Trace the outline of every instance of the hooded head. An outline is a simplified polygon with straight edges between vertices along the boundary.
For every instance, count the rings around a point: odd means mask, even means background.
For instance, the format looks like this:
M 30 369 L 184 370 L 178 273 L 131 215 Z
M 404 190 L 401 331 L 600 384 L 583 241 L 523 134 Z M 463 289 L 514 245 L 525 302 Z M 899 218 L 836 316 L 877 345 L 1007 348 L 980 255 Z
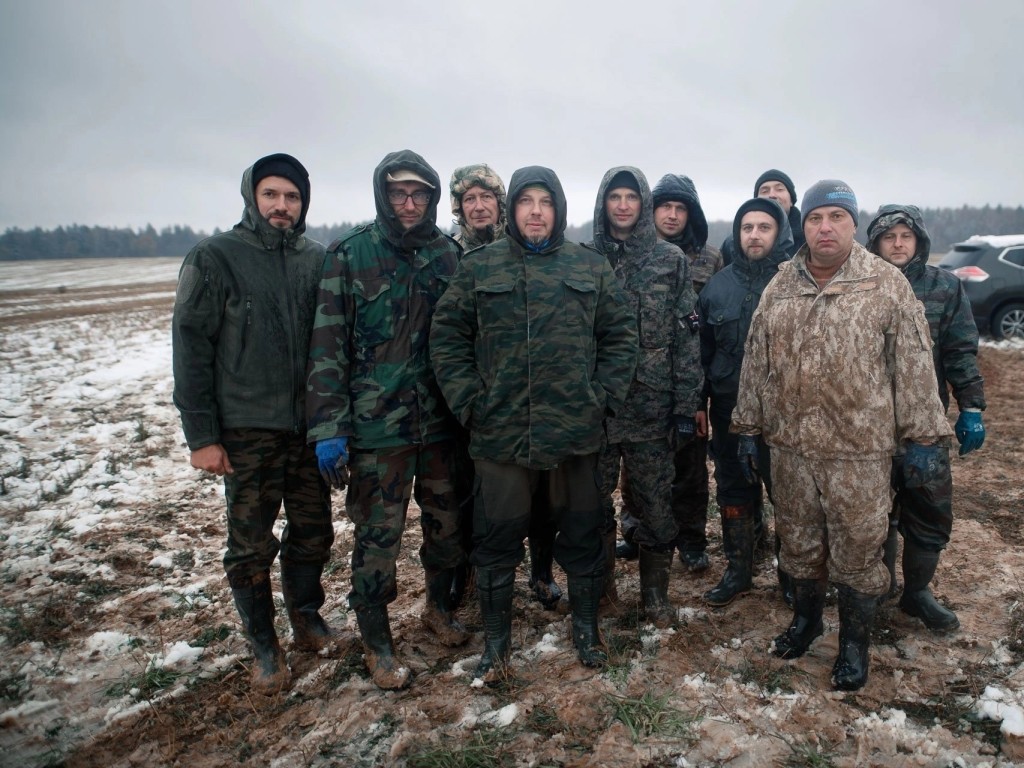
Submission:
M 558 177 L 553 170 L 540 166 L 528 166 L 515 171 L 511 178 L 508 191 L 509 213 L 506 228 L 509 237 L 528 250 L 543 252 L 554 250 L 561 246 L 564 240 L 564 231 L 566 226 L 567 206 L 565 195 Z M 550 193 L 554 207 L 554 221 L 552 230 L 546 242 L 539 247 L 532 246 L 520 231 L 516 221 L 516 203 L 521 193 L 531 187 L 539 187 Z
M 680 236 L 671 239 L 670 242 L 677 245 L 688 254 L 698 253 L 706 245 L 708 236 L 708 224 L 693 181 L 685 175 L 665 174 L 653 189 L 653 205 L 655 209 L 663 203 L 670 201 L 681 202 L 687 206 L 688 214 L 687 224 Z
M 738 210 L 734 218 L 732 230 L 733 240 L 737 254 L 737 264 L 749 263 L 749 259 L 742 250 L 740 233 L 743 216 L 752 211 L 762 211 L 771 216 L 777 224 L 778 230 L 771 252 L 764 260 L 768 262 L 777 263 L 788 258 L 788 254 L 793 242 L 793 235 L 789 220 L 780 203 L 770 198 L 755 197 L 743 203 Z
M 387 155 L 375 169 L 373 179 L 374 197 L 377 214 L 376 221 L 388 240 L 399 248 L 410 249 L 421 247 L 439 235 L 436 229 L 437 206 L 440 199 L 440 180 L 435 170 L 419 155 L 409 150 L 401 150 Z M 408 229 L 404 228 L 388 198 L 388 182 L 394 183 L 404 181 L 418 181 L 426 185 L 431 197 L 422 219 Z
M 300 215 L 292 230 L 300 234 L 305 228 L 305 221 L 310 201 L 311 191 L 308 172 L 298 160 L 289 154 L 277 153 L 259 159 L 243 173 L 241 192 L 245 205 L 242 222 L 251 229 L 262 230 L 271 226 L 260 213 L 255 193 L 257 186 L 262 179 L 272 176 L 284 178 L 294 184 L 299 191 L 302 201 Z
M 900 224 L 906 225 L 912 230 L 916 238 L 916 248 L 911 260 L 900 268 L 905 271 L 914 264 L 927 264 L 930 252 L 930 238 L 925 228 L 921 211 L 916 206 L 907 204 L 888 204 L 880 207 L 868 226 L 867 235 L 867 246 L 869 251 L 880 255 L 879 246 L 881 237 L 890 229 Z
M 468 249 L 491 242 L 503 236 L 506 223 L 506 189 L 501 179 L 496 172 L 487 165 L 480 163 L 457 168 L 452 174 L 449 186 L 452 213 L 461 230 L 463 246 Z M 472 187 L 478 187 L 492 192 L 497 200 L 498 222 L 489 226 L 485 232 L 478 231 L 467 222 L 462 204 L 463 195 Z
M 641 202 L 639 216 L 625 242 L 625 251 L 648 250 L 653 247 L 657 239 L 653 218 L 653 199 L 649 184 L 644 174 L 638 168 L 627 166 L 620 166 L 609 169 L 604 175 L 598 190 L 595 206 L 593 225 L 595 246 L 603 252 L 609 246 L 619 247 L 616 241 L 611 237 L 612 227 L 608 219 L 607 204 L 608 193 L 616 189 L 627 189 L 639 194 Z

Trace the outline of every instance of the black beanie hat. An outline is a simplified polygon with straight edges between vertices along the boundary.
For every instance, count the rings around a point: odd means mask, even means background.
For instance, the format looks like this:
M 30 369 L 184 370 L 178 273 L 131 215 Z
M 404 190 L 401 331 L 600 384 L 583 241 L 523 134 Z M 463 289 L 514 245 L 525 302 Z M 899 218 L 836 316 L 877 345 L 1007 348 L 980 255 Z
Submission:
M 278 153 L 264 157 L 254 163 L 252 177 L 253 189 L 254 193 L 260 181 L 269 176 L 276 176 L 285 178 L 295 184 L 300 193 L 305 208 L 309 203 L 309 193 L 310 189 L 308 173 L 304 167 L 295 157 L 282 153 Z
M 627 171 L 620 171 L 611 179 L 606 188 L 606 194 L 612 190 L 619 188 L 628 188 L 640 194 L 640 187 L 634 175 Z
M 797 194 L 793 183 L 790 177 L 785 173 L 776 169 L 770 169 L 761 174 L 755 183 L 753 195 L 755 197 L 759 196 L 759 189 L 766 181 L 778 181 L 783 183 L 790 195 L 792 204 L 797 204 Z

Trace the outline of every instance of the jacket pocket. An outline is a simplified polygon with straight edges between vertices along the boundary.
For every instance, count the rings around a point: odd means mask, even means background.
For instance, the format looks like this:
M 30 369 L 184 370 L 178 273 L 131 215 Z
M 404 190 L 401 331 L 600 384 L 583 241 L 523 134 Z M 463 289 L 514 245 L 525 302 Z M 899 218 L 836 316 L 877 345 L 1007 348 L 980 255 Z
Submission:
M 362 348 L 375 346 L 394 338 L 393 296 L 390 282 L 383 280 L 354 280 L 353 287 L 356 320 L 353 336 L 356 346 Z
M 597 288 L 594 282 L 575 279 L 564 279 L 563 284 L 563 302 L 564 314 L 567 325 L 592 327 L 596 311 L 597 297 Z
M 673 307 L 669 304 L 666 286 L 653 285 L 649 287 L 648 292 L 639 296 L 639 338 L 641 347 L 653 349 L 670 346 L 673 336 L 674 327 L 677 323 L 676 314 Z
M 515 323 L 514 312 L 514 283 L 495 283 L 479 285 L 475 288 L 478 327 L 483 334 L 491 330 L 514 328 Z
M 656 391 L 670 391 L 673 387 L 672 367 L 669 347 L 653 349 L 641 347 L 638 354 L 635 377 L 639 382 Z

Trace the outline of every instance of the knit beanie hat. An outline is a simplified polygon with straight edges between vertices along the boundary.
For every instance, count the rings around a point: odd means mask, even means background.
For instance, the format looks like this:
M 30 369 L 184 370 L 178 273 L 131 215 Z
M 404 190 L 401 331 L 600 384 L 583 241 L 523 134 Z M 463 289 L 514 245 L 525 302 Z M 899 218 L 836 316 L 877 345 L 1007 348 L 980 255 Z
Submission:
M 832 206 L 843 208 L 850 213 L 855 225 L 858 225 L 858 207 L 855 193 L 845 182 L 833 179 L 820 180 L 809 188 L 805 193 L 803 211 L 803 222 L 813 210 L 821 207 Z
M 252 180 L 254 192 L 261 179 L 271 176 L 282 177 L 292 182 L 300 192 L 304 206 L 308 206 L 310 186 L 308 173 L 302 164 L 292 156 L 282 153 L 277 153 L 262 158 L 253 165 Z
M 793 183 L 790 177 L 785 173 L 776 169 L 770 169 L 761 174 L 755 183 L 753 196 L 758 197 L 760 188 L 766 181 L 779 181 L 784 185 L 789 193 L 791 199 L 791 203 L 795 205 L 797 202 L 797 194 Z

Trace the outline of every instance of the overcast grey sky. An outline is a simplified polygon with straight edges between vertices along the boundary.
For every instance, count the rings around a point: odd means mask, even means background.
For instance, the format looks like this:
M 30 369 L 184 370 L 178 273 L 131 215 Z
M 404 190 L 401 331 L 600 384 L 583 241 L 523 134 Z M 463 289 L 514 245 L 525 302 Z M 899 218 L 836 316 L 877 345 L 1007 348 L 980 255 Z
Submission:
M 446 181 L 456 166 L 487 161 L 506 179 L 521 165 L 544 164 L 556 170 L 567 192 L 571 224 L 590 220 L 600 176 L 612 165 L 637 165 L 653 184 L 667 171 L 693 177 L 709 219 L 731 219 L 762 171 L 775 166 L 791 174 L 799 194 L 819 178 L 842 178 L 853 187 L 864 210 L 890 201 L 942 206 L 1024 203 L 1024 60 L 1021 47 L 1024 1 L 1008 0 L 901 2 L 897 0 L 683 0 L 612 2 L 590 0 L 305 2 L 1 0 L 0 60 L 4 74 L 0 84 L 0 228 L 67 225 L 230 227 L 241 215 L 241 171 L 261 155 L 284 150 L 298 157 L 312 173 L 311 224 L 372 219 L 371 171 L 387 152 L 408 147 L 423 155 Z M 451 222 L 446 202 L 439 209 L 439 224 Z

